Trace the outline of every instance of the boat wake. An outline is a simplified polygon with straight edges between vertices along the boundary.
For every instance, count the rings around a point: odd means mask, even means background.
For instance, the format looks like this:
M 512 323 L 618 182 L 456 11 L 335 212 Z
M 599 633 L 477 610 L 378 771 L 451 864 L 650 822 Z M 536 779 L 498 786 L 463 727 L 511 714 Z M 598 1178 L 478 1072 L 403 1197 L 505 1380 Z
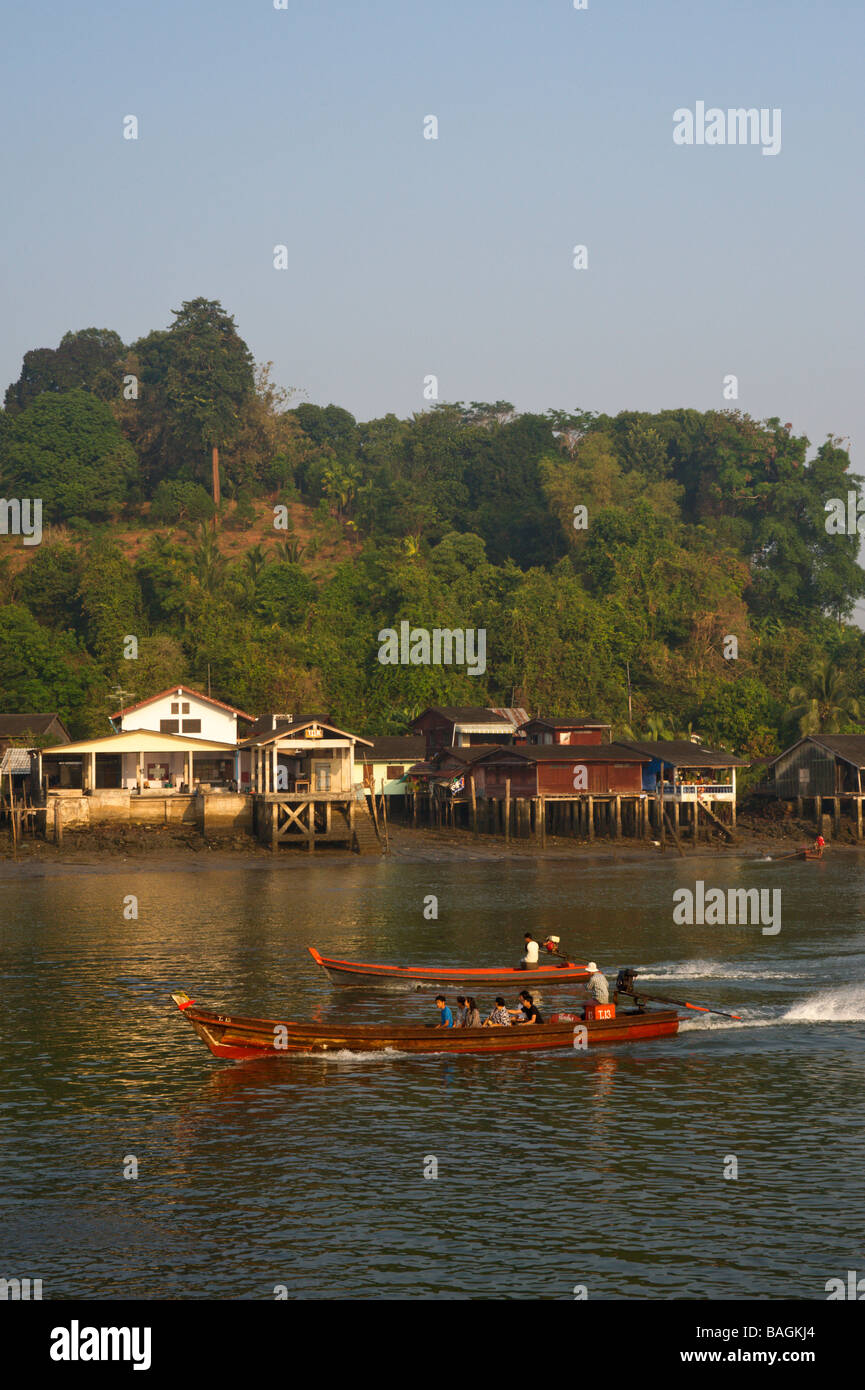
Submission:
M 414 1055 L 390 1048 L 376 1051 L 354 1051 L 347 1049 L 341 1049 L 337 1051 L 319 1052 L 301 1052 L 292 1055 L 306 1059 L 313 1059 L 327 1063 L 362 1063 L 379 1062 Z
M 780 1013 L 743 1009 L 741 1022 L 710 1016 L 681 1020 L 679 1031 L 701 1031 L 749 1027 L 763 1027 L 807 1023 L 865 1022 L 865 983 L 827 989 L 816 992 Z
M 764 969 L 757 963 L 748 967 L 735 967 L 726 962 L 697 960 L 652 971 L 638 970 L 638 981 L 669 981 L 713 979 L 746 979 L 750 980 L 783 979 L 794 979 L 804 977 L 809 973 L 807 969 L 798 972 L 770 970 Z

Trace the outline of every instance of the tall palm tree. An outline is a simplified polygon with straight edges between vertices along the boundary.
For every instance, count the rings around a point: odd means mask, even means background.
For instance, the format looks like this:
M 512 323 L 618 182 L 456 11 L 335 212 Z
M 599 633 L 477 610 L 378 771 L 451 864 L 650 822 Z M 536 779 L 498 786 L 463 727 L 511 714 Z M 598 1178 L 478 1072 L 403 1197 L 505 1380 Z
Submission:
M 844 724 L 860 722 L 860 703 L 851 693 L 847 675 L 828 656 L 816 662 L 810 673 L 806 685 L 797 684 L 790 688 L 789 697 L 794 703 L 788 712 L 790 718 L 797 721 L 800 733 L 804 736 L 817 733 L 836 734 Z

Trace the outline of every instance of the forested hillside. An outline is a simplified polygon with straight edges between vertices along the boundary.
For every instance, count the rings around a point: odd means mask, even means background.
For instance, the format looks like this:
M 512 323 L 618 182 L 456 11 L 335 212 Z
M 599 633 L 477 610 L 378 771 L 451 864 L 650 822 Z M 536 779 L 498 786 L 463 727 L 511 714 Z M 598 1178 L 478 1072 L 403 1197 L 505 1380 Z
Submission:
M 172 323 L 127 346 L 109 329 L 68 333 L 57 348 L 29 351 L 0 416 L 0 498 L 42 498 L 44 535 L 38 546 L 0 535 L 0 709 L 58 711 L 76 734 L 107 732 L 119 688 L 139 698 L 182 679 L 251 712 L 325 710 L 357 733 L 399 733 L 426 704 L 522 704 L 534 711 L 604 715 L 621 730 L 629 721 L 635 735 L 697 733 L 752 757 L 771 751 L 802 725 L 828 732 L 864 730 L 865 637 L 848 619 L 865 583 L 857 558 L 859 536 L 827 535 L 825 503 L 859 488 L 841 440 L 828 439 L 807 462 L 809 442 L 775 418 L 761 423 L 732 411 L 596 414 L 584 409 L 518 415 L 508 402 L 437 405 L 415 416 L 358 422 L 345 409 L 301 404 L 274 385 L 218 302 L 185 302 Z M 485 628 L 488 669 L 479 677 L 455 667 L 380 665 L 378 633 L 405 620 L 418 627 Z M 222 495 L 217 509 L 212 499 L 212 446 L 218 446 Z M 123 658 L 126 636 L 138 638 L 137 660 Z

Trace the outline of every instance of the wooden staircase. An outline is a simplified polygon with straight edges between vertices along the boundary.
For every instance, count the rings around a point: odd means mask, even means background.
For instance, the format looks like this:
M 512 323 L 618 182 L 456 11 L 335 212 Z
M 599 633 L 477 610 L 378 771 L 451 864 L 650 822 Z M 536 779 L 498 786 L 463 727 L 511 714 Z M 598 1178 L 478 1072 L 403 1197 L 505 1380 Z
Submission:
M 370 810 L 368 798 L 364 795 L 362 799 L 357 797 L 354 807 L 354 847 L 359 854 L 382 853 L 383 847 L 374 821 Z
M 710 820 L 727 838 L 728 842 L 732 843 L 736 842 L 736 833 L 730 826 L 726 825 L 702 799 L 698 797 L 698 804 L 700 809 Z

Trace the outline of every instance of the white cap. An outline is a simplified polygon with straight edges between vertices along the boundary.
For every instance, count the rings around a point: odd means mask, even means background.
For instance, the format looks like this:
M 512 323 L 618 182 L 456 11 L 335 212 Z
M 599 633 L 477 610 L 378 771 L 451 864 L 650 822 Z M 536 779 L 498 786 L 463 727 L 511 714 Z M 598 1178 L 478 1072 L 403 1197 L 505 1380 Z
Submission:
M 598 966 L 594 961 L 590 961 L 587 965 L 586 968 L 589 972 L 594 973 L 598 971 Z

